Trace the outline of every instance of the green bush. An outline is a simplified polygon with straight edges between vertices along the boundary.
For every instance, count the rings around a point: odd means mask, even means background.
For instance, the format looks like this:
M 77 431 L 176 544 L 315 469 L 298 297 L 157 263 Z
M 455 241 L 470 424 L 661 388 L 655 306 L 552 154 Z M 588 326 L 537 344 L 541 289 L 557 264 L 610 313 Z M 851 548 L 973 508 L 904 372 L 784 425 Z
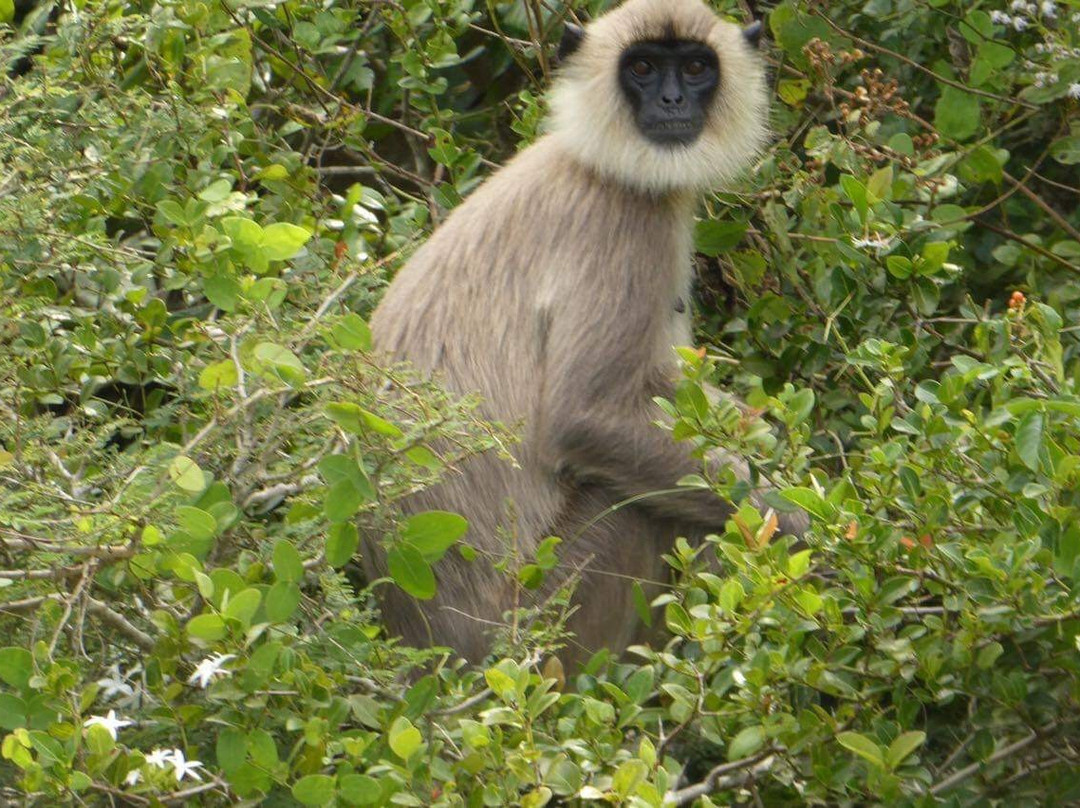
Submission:
M 504 451 L 514 436 L 426 382 L 372 360 L 366 319 L 388 278 L 443 215 L 538 129 L 562 17 L 598 13 L 604 4 L 433 0 L 325 5 L 305 1 L 0 3 L 0 447 L 0 798 L 19 805 L 518 805 L 601 802 L 632 805 L 1062 805 L 1080 802 L 1080 597 L 1080 341 L 1080 6 L 1073 2 L 986 7 L 952 1 L 784 2 L 770 12 L 775 142 L 744 186 L 708 198 L 697 227 L 702 354 L 684 350 L 685 380 L 668 406 L 676 439 L 744 451 L 813 522 L 803 545 L 776 536 L 771 516 L 746 507 L 699 549 L 682 544 L 670 555 L 674 584 L 650 605 L 639 598 L 639 619 L 665 625 L 667 644 L 563 673 L 550 659 L 566 597 L 508 641 L 490 666 L 471 670 L 446 650 L 407 650 L 383 635 L 370 589 L 390 585 L 430 598 L 440 557 L 465 547 L 461 518 L 438 512 L 400 521 L 393 503 L 476 451 Z M 382 533 L 395 560 L 388 580 L 364 581 L 354 565 L 358 521 Z M 507 573 L 532 586 L 558 558 L 554 541 L 539 558 L 507 557 Z M 736 392 L 773 424 L 703 397 L 706 379 Z M 739 19 L 739 3 L 716 6 Z

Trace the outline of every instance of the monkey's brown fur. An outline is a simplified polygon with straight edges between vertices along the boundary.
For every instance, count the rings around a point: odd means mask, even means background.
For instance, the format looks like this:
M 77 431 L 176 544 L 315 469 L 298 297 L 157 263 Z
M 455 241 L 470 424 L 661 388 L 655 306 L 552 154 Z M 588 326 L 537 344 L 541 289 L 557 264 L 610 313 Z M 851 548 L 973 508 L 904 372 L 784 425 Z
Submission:
M 766 95 L 761 61 L 736 26 L 720 21 L 700 0 L 631 0 L 587 27 L 584 41 L 563 67 L 552 93 L 552 130 L 491 177 L 460 206 L 398 274 L 371 321 L 378 349 L 436 375 L 452 390 L 482 394 L 484 415 L 524 429 L 515 467 L 491 455 L 472 459 L 438 486 L 409 499 L 409 512 L 444 508 L 469 519 L 468 541 L 484 552 L 471 564 L 451 553 L 437 565 L 438 595 L 421 605 L 391 586 L 383 589 L 386 626 L 412 644 L 448 644 L 471 661 L 482 659 L 489 647 L 488 633 L 515 604 L 515 585 L 483 556 L 503 557 L 509 532 L 525 557 L 549 534 L 562 537 L 560 570 L 586 570 L 574 599 L 580 608 L 569 624 L 581 646 L 574 658 L 604 646 L 619 651 L 636 637 L 629 579 L 664 580 L 667 576 L 661 556 L 678 536 L 721 530 L 732 508 L 709 491 L 647 497 L 597 519 L 608 507 L 634 496 L 671 489 L 682 476 L 701 471 L 701 462 L 653 423 L 659 414 L 652 397 L 671 395 L 677 371 L 673 346 L 690 344 L 689 318 L 680 302 L 690 293 L 693 214 L 699 191 L 729 179 L 756 154 L 765 139 Z M 660 148 L 638 135 L 614 76 L 620 52 L 632 42 L 650 39 L 687 39 L 706 42 L 718 51 L 722 78 L 701 137 L 688 147 Z M 364 560 L 371 575 L 385 574 L 376 541 L 368 541 Z M 749 474 L 744 462 L 716 456 L 734 465 L 740 478 Z

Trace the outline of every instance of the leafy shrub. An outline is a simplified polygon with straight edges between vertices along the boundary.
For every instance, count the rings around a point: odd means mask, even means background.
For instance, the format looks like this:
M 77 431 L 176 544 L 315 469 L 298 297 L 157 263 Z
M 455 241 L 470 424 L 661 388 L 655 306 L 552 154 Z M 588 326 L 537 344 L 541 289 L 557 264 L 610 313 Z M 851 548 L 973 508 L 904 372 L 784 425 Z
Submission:
M 537 136 L 552 43 L 565 13 L 598 13 L 603 4 L 416 0 L 393 3 L 78 3 L 66 8 L 0 2 L 5 83 L 0 91 L 0 480 L 0 729 L 0 794 L 16 804 L 523 805 L 602 801 L 618 804 L 1045 805 L 1077 802 L 1080 538 L 1078 357 L 1080 8 L 1066 3 L 782 3 L 770 13 L 777 140 L 744 187 L 708 198 L 697 228 L 702 354 L 683 350 L 686 377 L 669 409 L 676 439 L 743 450 L 779 485 L 778 507 L 802 507 L 814 521 L 802 546 L 777 536 L 770 516 L 745 507 L 700 549 L 681 544 L 670 557 L 675 583 L 639 616 L 667 627 L 669 643 L 565 673 L 549 660 L 565 598 L 484 669 L 463 667 L 450 652 L 403 649 L 382 634 L 370 588 L 389 585 L 430 597 L 441 555 L 469 551 L 453 514 L 398 521 L 393 502 L 477 450 L 504 451 L 513 435 L 403 369 L 378 366 L 365 318 L 388 277 L 438 220 L 521 142 Z M 386 534 L 392 580 L 365 582 L 354 567 L 358 520 Z M 780 427 L 704 399 L 704 380 L 719 380 Z M 552 542 L 539 558 L 507 558 L 508 573 L 531 585 L 558 559 Z

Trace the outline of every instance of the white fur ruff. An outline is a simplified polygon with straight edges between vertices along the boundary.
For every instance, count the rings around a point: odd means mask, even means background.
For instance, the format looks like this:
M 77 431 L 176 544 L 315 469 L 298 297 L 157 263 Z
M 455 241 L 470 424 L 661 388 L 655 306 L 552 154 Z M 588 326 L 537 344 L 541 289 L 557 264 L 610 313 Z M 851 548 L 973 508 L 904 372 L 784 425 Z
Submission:
M 552 135 L 565 152 L 610 180 L 646 191 L 663 193 L 680 190 L 703 191 L 721 186 L 742 172 L 761 150 L 768 137 L 767 117 L 768 99 L 763 62 L 736 25 L 721 20 L 700 0 L 630 0 L 587 26 L 584 40 L 563 66 L 549 95 L 551 114 L 549 122 Z M 720 83 L 699 139 L 687 146 L 665 146 L 649 142 L 638 130 L 618 83 L 617 69 L 621 53 L 628 45 L 641 40 L 663 40 L 673 38 L 701 41 L 716 50 L 720 65 Z

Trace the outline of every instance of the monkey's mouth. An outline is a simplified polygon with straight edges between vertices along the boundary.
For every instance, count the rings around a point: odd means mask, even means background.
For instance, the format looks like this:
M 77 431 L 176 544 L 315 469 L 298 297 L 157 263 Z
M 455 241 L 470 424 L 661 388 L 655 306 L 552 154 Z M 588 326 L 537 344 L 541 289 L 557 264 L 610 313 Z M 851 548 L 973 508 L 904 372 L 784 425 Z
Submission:
M 689 145 L 697 139 L 702 129 L 701 124 L 692 120 L 666 120 L 651 122 L 641 127 L 642 133 L 647 139 L 657 144 L 666 146 Z

